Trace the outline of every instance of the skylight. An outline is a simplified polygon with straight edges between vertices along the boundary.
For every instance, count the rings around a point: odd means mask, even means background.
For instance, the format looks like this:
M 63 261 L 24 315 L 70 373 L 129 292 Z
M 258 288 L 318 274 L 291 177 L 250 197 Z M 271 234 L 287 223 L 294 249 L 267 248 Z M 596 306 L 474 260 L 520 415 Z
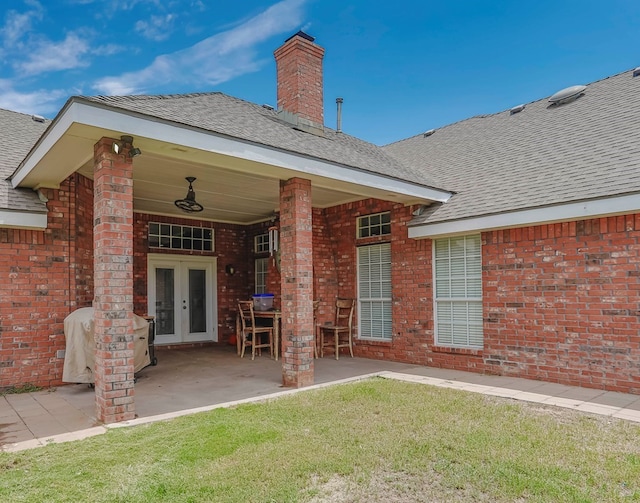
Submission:
M 548 100 L 552 105 L 558 105 L 568 103 L 575 100 L 584 94 L 585 89 L 586 91 L 586 86 L 582 85 L 575 85 L 561 90 L 552 95 Z

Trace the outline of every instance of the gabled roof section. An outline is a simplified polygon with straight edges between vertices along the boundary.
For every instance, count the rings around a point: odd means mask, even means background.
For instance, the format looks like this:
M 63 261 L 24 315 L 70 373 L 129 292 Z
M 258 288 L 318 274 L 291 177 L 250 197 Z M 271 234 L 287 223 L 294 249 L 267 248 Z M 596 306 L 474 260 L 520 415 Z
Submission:
M 633 77 L 633 71 L 628 71 L 587 85 L 583 95 L 571 102 L 559 105 L 550 104 L 546 98 L 530 103 L 515 114 L 509 110 L 491 115 L 471 118 L 439 129 L 427 136 L 422 134 L 382 147 L 385 151 L 403 163 L 428 173 L 441 184 L 456 193 L 448 202 L 437 206 L 415 219 L 411 224 L 421 226 L 502 215 L 503 227 L 514 226 L 504 214 L 553 208 L 559 205 L 587 203 L 603 199 L 629 197 L 640 194 L 640 77 Z M 457 228 L 462 232 L 466 226 L 460 224 Z M 640 209 L 640 199 L 636 199 L 636 207 Z M 476 229 L 483 228 L 478 220 Z
M 272 108 L 255 104 L 217 92 L 179 95 L 131 96 L 109 96 L 81 97 L 77 99 L 148 116 L 289 152 L 330 162 L 440 190 L 447 192 L 428 172 L 408 167 L 375 145 L 325 127 L 324 135 L 320 136 L 298 130 L 289 123 L 278 118 L 277 112 Z
M 2 156 L 0 156 L 0 178 L 4 180 L 10 176 L 49 125 L 51 121 L 47 120 L 34 120 L 33 116 L 12 111 L 0 109 L 0 138 L 2 142 Z
M 0 224 L 11 226 L 21 227 L 18 222 L 20 213 L 27 213 L 46 214 L 46 205 L 41 201 L 36 193 L 29 189 L 13 189 L 7 179 L 17 167 L 49 125 L 50 121 L 35 120 L 31 115 L 0 109 L 0 145 L 2 145 L 2 155 L 0 155 Z

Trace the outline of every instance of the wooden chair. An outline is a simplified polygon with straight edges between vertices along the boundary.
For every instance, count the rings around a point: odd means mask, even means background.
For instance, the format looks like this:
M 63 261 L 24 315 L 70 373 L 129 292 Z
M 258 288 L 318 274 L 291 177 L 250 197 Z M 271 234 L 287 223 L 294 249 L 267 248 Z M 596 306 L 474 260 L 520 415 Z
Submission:
M 273 344 L 273 327 L 262 326 L 256 326 L 253 308 L 253 301 L 239 301 L 238 305 L 241 324 L 240 328 L 241 346 L 240 358 L 244 356 L 246 346 L 251 346 L 252 352 L 252 360 L 254 360 L 256 351 L 265 348 L 270 348 L 270 356 L 273 356 L 274 347 Z M 263 342 L 263 335 L 268 334 L 268 342 Z
M 320 332 L 320 356 L 324 358 L 324 347 L 334 347 L 336 361 L 339 359 L 339 350 L 343 347 L 348 347 L 352 358 L 353 358 L 353 344 L 352 339 L 353 317 L 355 306 L 355 299 L 336 299 L 336 310 L 335 323 L 330 325 L 317 325 Z M 328 340 L 325 340 L 325 336 L 329 336 Z

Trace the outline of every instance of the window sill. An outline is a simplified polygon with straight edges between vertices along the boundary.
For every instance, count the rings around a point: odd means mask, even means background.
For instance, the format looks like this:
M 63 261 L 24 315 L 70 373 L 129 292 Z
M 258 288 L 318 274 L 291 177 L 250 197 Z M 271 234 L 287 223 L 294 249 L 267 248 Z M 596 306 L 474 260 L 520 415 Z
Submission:
M 384 235 L 380 235 L 364 237 L 356 237 L 357 242 L 356 246 L 363 246 L 375 244 L 387 243 L 391 243 L 391 236 L 389 233 Z
M 354 340 L 361 342 L 362 344 L 373 345 L 391 345 L 392 343 L 392 339 L 376 339 L 362 338 L 358 337 L 358 338 Z
M 483 356 L 483 349 L 477 348 L 468 348 L 440 346 L 432 346 L 432 352 L 441 353 L 454 354 L 474 356 Z

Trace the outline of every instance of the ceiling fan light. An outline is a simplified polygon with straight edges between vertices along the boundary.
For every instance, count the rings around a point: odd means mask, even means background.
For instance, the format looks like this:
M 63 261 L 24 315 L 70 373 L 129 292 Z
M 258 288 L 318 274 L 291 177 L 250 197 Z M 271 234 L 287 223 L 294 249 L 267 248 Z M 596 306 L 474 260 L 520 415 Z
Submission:
M 199 203 L 195 199 L 195 193 L 193 189 L 192 184 L 196 179 L 195 177 L 186 177 L 185 179 L 189 182 L 189 186 L 188 191 L 184 199 L 175 200 L 174 204 L 179 208 L 184 211 L 189 213 L 193 213 L 203 211 L 204 207 Z

